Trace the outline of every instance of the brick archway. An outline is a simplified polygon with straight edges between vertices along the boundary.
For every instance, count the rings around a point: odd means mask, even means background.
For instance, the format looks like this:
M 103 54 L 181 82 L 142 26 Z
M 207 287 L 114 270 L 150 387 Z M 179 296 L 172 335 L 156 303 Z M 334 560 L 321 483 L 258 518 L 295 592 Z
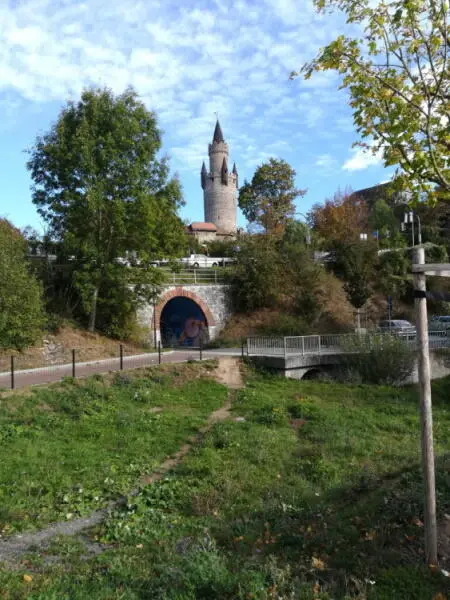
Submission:
M 207 322 L 207 326 L 210 327 L 217 325 L 215 319 L 207 304 L 197 295 L 182 287 L 177 287 L 165 293 L 161 298 L 155 308 L 155 313 L 154 317 L 157 328 L 159 331 L 162 312 L 167 303 L 174 298 L 178 297 L 182 297 L 190 299 L 200 307 L 204 314 Z

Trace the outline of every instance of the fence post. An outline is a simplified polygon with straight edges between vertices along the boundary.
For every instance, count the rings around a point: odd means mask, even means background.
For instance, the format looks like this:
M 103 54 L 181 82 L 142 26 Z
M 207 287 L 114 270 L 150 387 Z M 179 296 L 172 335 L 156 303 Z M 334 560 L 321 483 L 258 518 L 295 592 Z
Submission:
M 203 354 L 203 345 L 202 338 L 200 338 L 199 345 L 200 360 L 202 360 Z
M 320 355 L 321 353 L 321 337 L 319 334 L 318 339 L 318 351 Z
M 75 378 L 76 376 L 76 364 L 75 349 L 72 349 L 72 377 Z
M 241 348 L 241 357 L 243 360 L 244 356 L 244 341 L 242 341 Z
M 194 271 L 194 283 L 197 284 L 197 273 L 195 268 Z
M 173 273 L 173 282 L 175 285 L 176 281 L 176 275 L 174 271 Z
M 286 359 L 287 353 L 287 338 L 285 337 L 283 338 L 284 344 L 284 356 Z
M 217 269 L 214 271 L 215 275 L 215 284 L 217 284 Z
M 120 344 L 120 369 L 122 372 L 123 368 L 123 346 L 124 345 Z
M 158 341 L 158 364 L 161 364 L 161 341 Z
M 11 355 L 11 389 L 15 389 L 15 384 L 14 361 L 14 357 L 15 356 Z
M 304 357 L 305 351 L 305 337 L 303 336 L 301 337 L 302 343 L 302 354 Z

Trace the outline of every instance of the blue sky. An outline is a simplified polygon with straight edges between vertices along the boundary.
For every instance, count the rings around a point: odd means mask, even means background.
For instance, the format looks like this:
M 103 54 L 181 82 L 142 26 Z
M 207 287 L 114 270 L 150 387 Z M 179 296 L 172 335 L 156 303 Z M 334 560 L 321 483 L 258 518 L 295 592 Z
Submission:
M 313 203 L 322 201 L 340 188 L 350 187 L 354 190 L 387 180 L 392 172 L 383 168 L 379 158 L 351 146 L 359 138 L 354 129 L 345 91 L 338 91 L 339 79 L 334 73 L 319 74 L 308 81 L 288 79 L 289 73 L 314 56 L 319 48 L 345 30 L 345 24 L 338 15 L 317 16 L 309 0 L 65 0 L 0 0 L 0 170 L 1 184 L 0 213 L 21 227 L 30 224 L 42 231 L 43 226 L 31 202 L 30 178 L 26 168 L 26 148 L 31 146 L 36 135 L 46 131 L 67 99 L 76 99 L 84 86 L 97 85 L 111 87 L 117 94 L 132 84 L 148 107 L 156 112 L 163 132 L 163 149 L 171 158 L 172 170 L 178 172 L 183 186 L 186 204 L 181 216 L 188 220 L 203 220 L 203 203 L 199 170 L 212 137 L 217 112 L 241 181 L 251 177 L 257 165 L 272 156 L 284 158 L 297 170 L 297 187 L 308 189 L 306 196 L 298 201 L 298 211 L 306 212 Z

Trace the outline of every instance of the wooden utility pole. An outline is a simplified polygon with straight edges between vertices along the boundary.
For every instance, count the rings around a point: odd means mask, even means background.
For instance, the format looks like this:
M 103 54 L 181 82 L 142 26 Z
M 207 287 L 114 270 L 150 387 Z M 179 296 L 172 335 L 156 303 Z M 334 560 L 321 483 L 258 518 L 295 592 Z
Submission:
M 435 480 L 435 467 L 433 443 L 433 428 L 432 413 L 428 325 L 426 291 L 426 278 L 425 269 L 421 272 L 415 271 L 414 265 L 425 265 L 425 249 L 420 246 L 414 249 L 413 262 L 414 283 L 418 352 L 418 367 L 420 398 L 421 439 L 422 461 L 423 474 L 425 489 L 424 518 L 425 542 L 425 557 L 428 565 L 437 565 L 437 534 Z

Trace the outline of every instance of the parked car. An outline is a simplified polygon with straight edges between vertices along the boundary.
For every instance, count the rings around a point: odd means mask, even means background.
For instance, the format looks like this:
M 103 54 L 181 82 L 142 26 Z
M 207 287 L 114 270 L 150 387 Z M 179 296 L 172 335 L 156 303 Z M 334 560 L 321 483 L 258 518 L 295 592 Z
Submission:
M 391 333 L 403 337 L 414 337 L 416 334 L 416 327 L 407 320 L 384 320 L 379 323 L 378 330 L 383 333 Z
M 189 267 L 199 268 L 203 267 L 203 268 L 223 266 L 234 261 L 230 258 L 213 257 L 209 257 L 205 255 L 201 254 L 192 254 L 188 257 L 180 259 L 182 263 Z
M 431 330 L 438 331 L 450 330 L 450 316 L 446 316 L 442 315 L 444 316 L 433 316 L 430 321 L 429 329 Z

